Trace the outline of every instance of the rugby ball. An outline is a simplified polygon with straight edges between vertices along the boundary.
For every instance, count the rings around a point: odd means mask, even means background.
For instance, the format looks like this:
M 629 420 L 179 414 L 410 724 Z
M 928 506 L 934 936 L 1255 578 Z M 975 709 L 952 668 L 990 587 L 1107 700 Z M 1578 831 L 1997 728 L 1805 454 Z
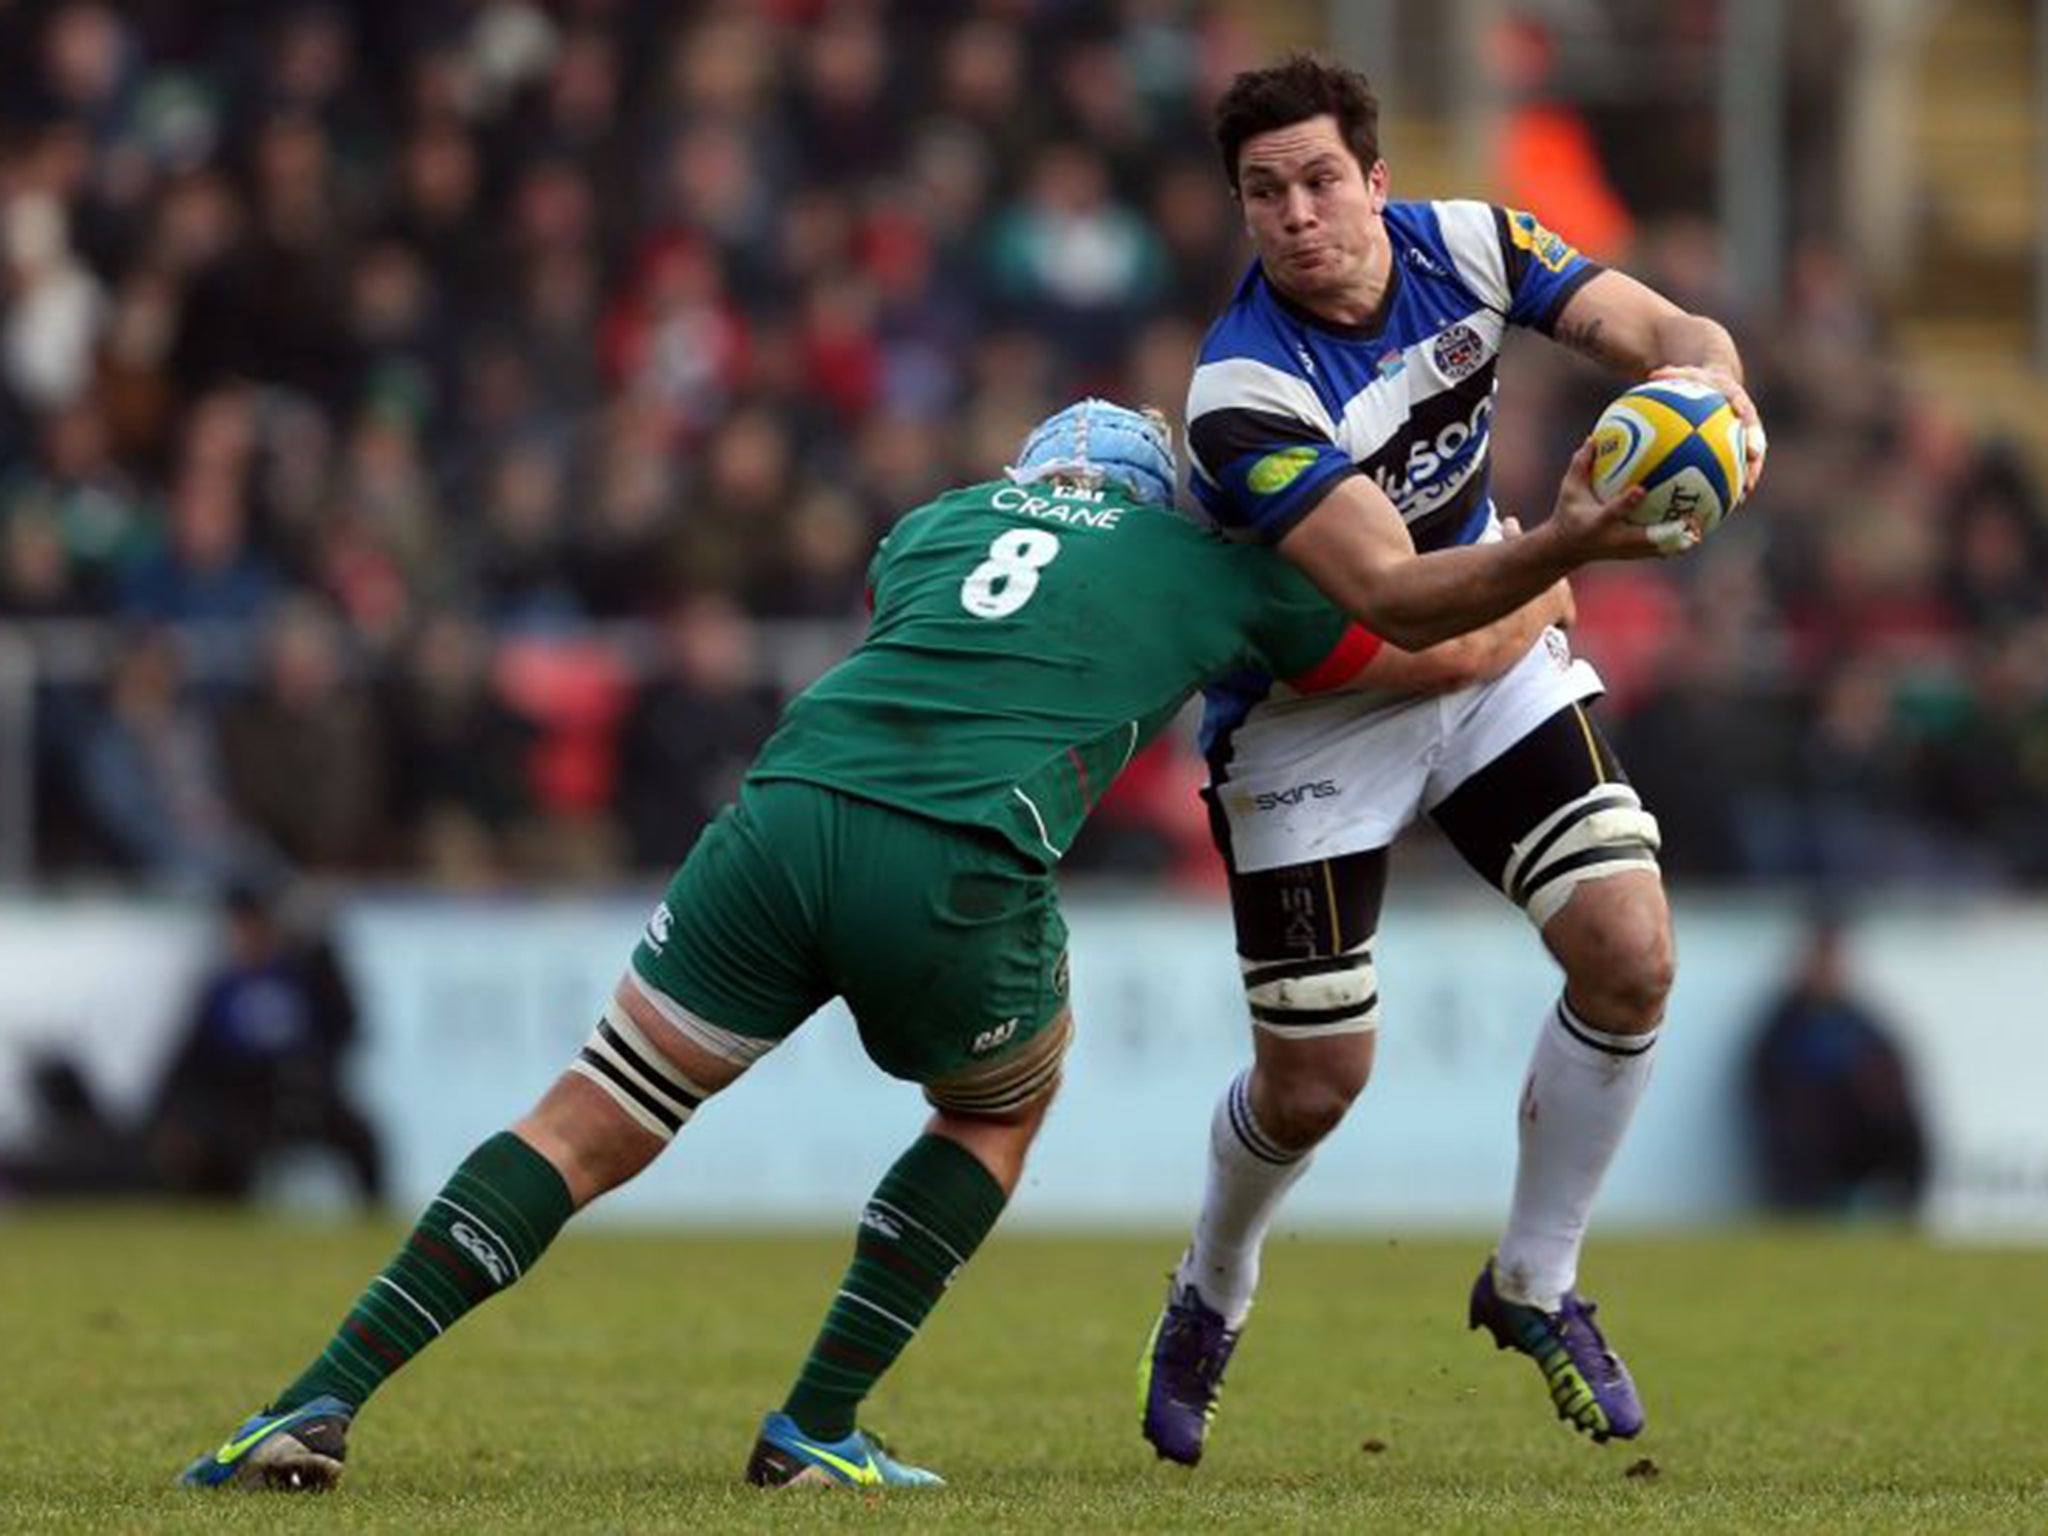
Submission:
M 1709 386 L 1688 380 L 1650 380 L 1632 387 L 1605 407 L 1595 426 L 1591 488 L 1605 502 L 1640 484 L 1647 493 L 1630 514 L 1632 520 L 1647 526 L 1685 522 L 1702 538 L 1740 503 L 1746 463 L 1745 427 L 1724 395 Z

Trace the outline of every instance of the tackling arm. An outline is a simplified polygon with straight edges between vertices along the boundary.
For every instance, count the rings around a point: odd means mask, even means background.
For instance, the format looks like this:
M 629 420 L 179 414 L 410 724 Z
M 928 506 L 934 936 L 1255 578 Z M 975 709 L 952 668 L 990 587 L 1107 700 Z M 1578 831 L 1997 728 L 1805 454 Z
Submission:
M 1423 694 L 1455 690 L 1498 677 L 1522 658 L 1549 625 L 1569 626 L 1575 612 L 1568 581 L 1560 581 L 1538 597 L 1486 627 L 1414 652 L 1386 645 L 1344 686 L 1354 690 Z
M 1535 599 L 1579 566 L 1597 559 L 1651 558 L 1662 552 L 1646 530 L 1628 521 L 1627 512 L 1642 495 L 1633 489 L 1611 502 L 1601 503 L 1590 488 L 1591 440 L 1575 454 L 1549 521 L 1521 537 L 1418 554 L 1394 505 L 1372 480 L 1359 474 L 1342 479 L 1276 546 L 1336 604 L 1392 644 L 1415 652 L 1488 625 Z

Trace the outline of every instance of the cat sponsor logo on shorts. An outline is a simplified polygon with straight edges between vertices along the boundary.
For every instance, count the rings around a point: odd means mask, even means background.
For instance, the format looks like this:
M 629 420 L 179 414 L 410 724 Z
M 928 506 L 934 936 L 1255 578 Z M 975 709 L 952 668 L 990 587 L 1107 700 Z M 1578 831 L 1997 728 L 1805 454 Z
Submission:
M 979 1056 L 995 1050 L 1008 1043 L 1014 1036 L 1021 1021 L 1021 1016 L 1011 1018 L 998 1025 L 977 1033 L 970 1047 L 971 1054 Z

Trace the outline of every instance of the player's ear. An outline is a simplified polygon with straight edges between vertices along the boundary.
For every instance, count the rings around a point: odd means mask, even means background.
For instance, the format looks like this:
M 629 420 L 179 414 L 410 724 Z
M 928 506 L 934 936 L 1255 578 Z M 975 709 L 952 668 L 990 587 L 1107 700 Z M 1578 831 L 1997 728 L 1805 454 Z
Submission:
M 1390 174 L 1385 159 L 1377 159 L 1366 174 L 1371 210 L 1376 214 L 1383 212 L 1389 198 Z

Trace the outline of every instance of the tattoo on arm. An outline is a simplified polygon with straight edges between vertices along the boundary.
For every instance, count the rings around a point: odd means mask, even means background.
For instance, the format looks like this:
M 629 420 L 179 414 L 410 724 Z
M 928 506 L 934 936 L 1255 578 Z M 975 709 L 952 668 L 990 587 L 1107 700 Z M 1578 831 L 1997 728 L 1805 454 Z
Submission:
M 1612 366 L 1622 361 L 1603 338 L 1604 322 L 1602 317 L 1594 316 L 1580 322 L 1559 324 L 1555 333 L 1556 341 L 1593 361 Z

